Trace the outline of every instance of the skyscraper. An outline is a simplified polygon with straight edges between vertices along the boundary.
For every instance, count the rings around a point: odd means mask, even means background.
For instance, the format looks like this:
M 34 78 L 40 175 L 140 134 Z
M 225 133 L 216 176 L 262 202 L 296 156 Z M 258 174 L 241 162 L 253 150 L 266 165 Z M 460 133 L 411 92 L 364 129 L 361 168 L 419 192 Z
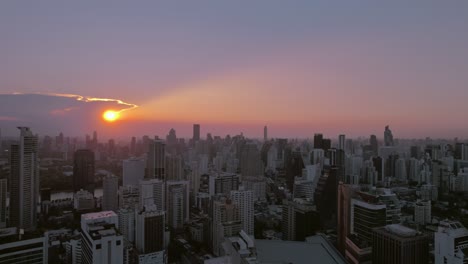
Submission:
M 374 228 L 372 236 L 372 263 L 391 264 L 407 263 L 422 264 L 429 263 L 429 237 L 410 228 L 397 224 L 392 224 L 384 227 Z
M 242 229 L 242 225 L 240 217 L 239 209 L 238 205 L 233 203 L 230 199 L 223 199 L 213 202 L 212 221 L 212 245 L 213 253 L 218 256 L 220 255 L 221 244 L 226 236 L 232 236 L 239 233 Z
M 343 134 L 339 135 L 338 149 L 343 150 L 344 152 L 345 148 L 345 136 L 346 135 Z
M 5 228 L 6 226 L 6 207 L 7 187 L 7 179 L 0 179 L 0 228 Z
M 384 135 L 384 140 L 385 146 L 394 146 L 393 135 L 391 129 L 390 131 L 388 124 L 385 128 Z
M 294 199 L 294 201 L 286 201 L 283 203 L 282 218 L 282 224 L 283 240 L 300 241 L 304 241 L 306 237 L 314 235 L 315 231 L 319 228 L 319 216 L 317 212 L 315 207 L 312 202 L 304 199 Z
M 267 126 L 264 126 L 264 141 L 266 142 L 268 139 L 268 130 Z
M 165 143 L 159 139 L 154 140 L 150 141 L 147 159 L 147 169 L 146 178 L 152 179 L 153 178 L 165 180 Z
M 77 150 L 74 155 L 73 178 L 73 188 L 74 192 L 81 190 L 79 189 L 84 189 L 88 191 L 93 194 L 94 192 L 94 183 L 95 163 L 95 159 L 94 152 L 88 149 L 83 149 L 81 150 Z
M 231 191 L 230 195 L 233 202 L 238 205 L 240 213 L 242 224 L 242 229 L 249 235 L 254 235 L 254 195 L 252 191 L 248 190 L 240 190 L 238 191 Z
M 314 135 L 314 148 L 317 149 L 323 149 L 323 134 L 318 133 Z
M 164 263 L 165 253 L 164 241 L 165 235 L 165 215 L 163 211 L 157 210 L 157 208 L 153 206 L 145 206 L 143 210 L 137 213 L 136 218 L 136 231 L 135 242 L 138 253 L 140 259 L 140 263 Z
M 183 228 L 184 223 L 188 221 L 189 217 L 189 185 L 188 181 L 168 181 L 167 184 L 167 205 L 166 205 L 168 224 L 171 227 L 175 229 L 179 229 Z
M 145 163 L 144 159 L 136 158 L 129 158 L 131 159 L 123 160 L 123 172 L 122 176 L 123 182 L 122 186 L 132 185 L 136 186 L 140 183 L 138 182 L 143 179 L 145 174 Z
M 193 127 L 193 141 L 196 142 L 200 140 L 200 124 L 194 124 Z
M 82 254 L 82 263 L 87 264 L 109 263 L 116 264 L 123 264 L 123 237 L 118 230 L 118 216 L 112 211 L 101 211 L 103 212 L 85 214 L 81 215 Z
M 378 155 L 378 141 L 376 135 L 371 135 L 370 138 L 370 144 L 373 154 L 374 155 Z
M 15 144 L 11 145 L 11 179 L 10 202 L 10 225 L 27 230 L 35 230 L 37 223 L 37 207 L 39 195 L 39 177 L 38 148 L 38 137 L 33 135 L 32 131 L 27 127 L 18 127 L 20 131 L 20 139 L 19 144 Z
M 118 188 L 118 180 L 117 176 L 109 175 L 103 179 L 103 189 L 102 206 L 102 210 L 105 211 L 112 211 L 117 212 L 118 206 L 118 194 L 117 196 Z
M 139 186 L 139 207 L 142 211 L 145 206 L 149 206 L 156 205 L 157 210 L 165 210 L 165 203 L 166 199 L 165 194 L 165 182 L 161 180 L 157 179 L 146 179 L 140 181 Z

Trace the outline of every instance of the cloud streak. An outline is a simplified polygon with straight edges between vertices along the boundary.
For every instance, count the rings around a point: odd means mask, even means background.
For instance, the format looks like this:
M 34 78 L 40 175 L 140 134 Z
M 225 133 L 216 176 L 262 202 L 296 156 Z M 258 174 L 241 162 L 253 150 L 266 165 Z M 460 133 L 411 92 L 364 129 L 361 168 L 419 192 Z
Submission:
M 39 95 L 52 96 L 69 98 L 73 98 L 77 100 L 77 101 L 88 102 L 113 102 L 126 107 L 117 111 L 116 112 L 120 113 L 126 111 L 134 109 L 138 107 L 138 105 L 122 101 L 122 100 L 118 99 L 106 98 L 102 98 L 92 97 L 74 94 L 52 93 L 43 93 L 39 92 L 35 93 L 23 93 L 15 92 L 17 93 L 13 93 L 13 95 Z M 67 109 L 65 109 L 65 111 L 70 111 Z

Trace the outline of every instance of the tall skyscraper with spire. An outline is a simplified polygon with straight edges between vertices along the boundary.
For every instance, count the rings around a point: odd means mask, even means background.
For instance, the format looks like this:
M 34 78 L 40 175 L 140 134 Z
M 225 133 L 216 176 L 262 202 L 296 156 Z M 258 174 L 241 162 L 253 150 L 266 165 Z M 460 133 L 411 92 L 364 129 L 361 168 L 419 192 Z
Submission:
M 390 130 L 388 124 L 385 128 L 384 134 L 384 138 L 385 146 L 394 146 L 393 137 L 392 131 Z
M 264 141 L 266 142 L 268 139 L 268 130 L 267 126 L 264 126 Z
M 20 131 L 20 137 L 19 144 L 15 144 L 11 145 L 11 172 L 10 225 L 16 227 L 27 230 L 35 230 L 37 225 L 37 208 L 39 192 L 39 174 L 38 151 L 38 137 L 34 135 L 28 127 L 17 127 Z

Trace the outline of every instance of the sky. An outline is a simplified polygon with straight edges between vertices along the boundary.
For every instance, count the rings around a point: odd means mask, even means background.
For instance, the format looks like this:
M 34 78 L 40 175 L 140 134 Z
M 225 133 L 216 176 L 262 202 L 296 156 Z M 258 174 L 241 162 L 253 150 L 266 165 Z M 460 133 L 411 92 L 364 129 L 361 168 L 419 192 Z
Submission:
M 12 1 L 0 1 L 0 102 L 10 102 L 0 104 L 0 127 L 4 134 L 15 133 L 14 126 L 29 125 L 33 131 L 43 134 L 64 133 L 77 136 L 97 130 L 104 136 L 115 137 L 143 134 L 165 136 L 172 126 L 180 136 L 191 136 L 192 123 L 201 123 L 202 134 L 209 132 L 221 136 L 243 132 L 246 136 L 261 137 L 264 125 L 268 125 L 271 137 L 309 137 L 320 131 L 330 138 L 342 133 L 352 137 L 373 135 L 383 136 L 384 125 L 390 125 L 396 138 L 430 137 L 467 138 L 468 86 L 468 1 L 265 1 L 64 1 Z M 122 112 L 121 119 L 111 124 L 99 118 L 106 109 L 123 109 L 127 106 L 114 101 L 76 100 L 80 98 L 109 98 L 118 100 L 138 107 Z

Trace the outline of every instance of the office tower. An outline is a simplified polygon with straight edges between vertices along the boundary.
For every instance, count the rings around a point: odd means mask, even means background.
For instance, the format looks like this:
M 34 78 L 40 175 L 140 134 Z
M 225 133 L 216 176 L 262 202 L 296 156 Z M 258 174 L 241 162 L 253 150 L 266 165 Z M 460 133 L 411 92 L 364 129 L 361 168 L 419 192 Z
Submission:
M 266 185 L 267 187 L 266 177 L 260 177 L 262 178 L 256 177 L 243 177 L 242 184 L 245 190 L 250 190 L 252 191 L 254 196 L 254 200 L 264 201 L 266 198 Z
M 165 216 L 164 212 L 159 210 L 153 206 L 145 206 L 142 211 L 138 212 L 136 216 L 136 238 L 135 244 L 138 251 L 139 263 L 166 263 L 165 248 Z
M 168 225 L 169 226 L 175 229 L 179 229 L 183 228 L 184 223 L 188 221 L 189 217 L 189 185 L 188 181 L 167 181 L 167 200 L 166 209 L 167 213 Z
M 440 264 L 449 263 L 460 264 L 468 262 L 468 254 L 466 250 L 468 242 L 468 231 L 460 222 L 454 221 L 446 220 L 440 222 L 439 225 L 438 230 L 435 234 L 434 239 L 434 259 L 435 264 Z
M 239 186 L 240 178 L 239 180 L 239 175 L 231 173 L 219 173 L 221 174 L 210 175 L 209 178 L 208 190 L 210 195 L 221 194 L 229 195 L 232 190 L 238 190 Z
M 131 159 L 123 160 L 123 172 L 122 176 L 123 182 L 123 186 L 132 185 L 138 185 L 139 181 L 143 179 L 144 179 L 145 171 L 145 163 L 144 159 L 136 158 L 129 158 Z
M 393 136 L 392 132 L 389 128 L 389 126 L 387 126 L 385 127 L 384 136 L 384 140 L 385 146 L 394 146 Z
M 395 163 L 395 178 L 400 181 L 402 182 L 406 182 L 408 181 L 406 164 L 406 160 L 402 158 L 398 158 Z
M 264 126 L 264 141 L 266 142 L 268 139 L 268 130 L 267 126 Z
M 338 195 L 337 218 L 337 222 L 338 248 L 344 256 L 345 251 L 346 237 L 350 234 L 351 218 L 351 200 L 359 189 L 359 185 L 352 185 L 344 184 L 340 181 L 338 188 Z
M 146 178 L 152 179 L 153 178 L 165 180 L 165 144 L 162 140 L 157 139 L 150 141 L 147 159 L 147 169 Z
M 173 154 L 171 155 L 167 155 L 166 158 L 166 167 L 165 172 L 166 176 L 166 180 L 184 180 L 183 162 L 182 157 L 181 155 L 177 155 Z
M 48 237 L 33 233 L 29 234 L 23 238 L 19 239 L 17 228 L 5 228 L 0 234 L 0 263 L 5 264 L 17 264 L 21 263 L 34 264 L 39 264 L 48 263 Z
M 246 143 L 242 148 L 241 156 L 240 161 L 240 165 L 241 173 L 242 177 L 246 176 L 250 176 L 261 177 L 264 175 L 264 165 L 261 159 L 260 151 L 258 149 L 256 143 Z
M 222 198 L 221 200 L 213 201 L 212 212 L 212 249 L 214 254 L 218 256 L 220 255 L 221 244 L 224 240 L 225 236 L 226 237 L 232 236 L 239 233 L 242 229 L 242 223 L 240 218 L 240 214 L 238 205 L 233 203 L 232 200 Z
M 90 193 L 94 193 L 94 183 L 95 163 L 95 159 L 94 152 L 88 149 L 77 150 L 74 154 L 73 179 L 73 187 L 74 193 L 82 189 L 89 191 Z
M 325 137 L 322 141 L 322 149 L 326 151 L 330 149 L 331 147 L 331 139 L 326 139 Z
M 307 165 L 302 171 L 301 177 L 295 177 L 293 192 L 294 198 L 303 198 L 307 199 L 314 200 L 314 196 L 320 176 L 319 165 Z
M 343 150 L 344 152 L 345 148 L 345 136 L 346 135 L 343 134 L 339 135 L 338 149 Z
M 386 208 L 384 204 L 375 203 L 367 202 L 353 198 L 351 201 L 351 228 L 350 232 L 358 235 L 362 239 L 370 243 L 372 242 L 372 228 L 377 227 L 385 226 L 387 224 L 386 219 Z
M 242 224 L 242 229 L 249 235 L 254 235 L 254 196 L 252 191 L 246 190 L 240 190 L 238 191 L 231 191 L 230 197 L 233 202 L 238 205 L 240 213 Z
M 37 221 L 37 207 L 39 195 L 39 166 L 37 153 L 38 149 L 38 137 L 33 135 L 32 131 L 27 127 L 18 127 L 20 131 L 20 139 L 19 144 L 15 144 L 11 145 L 11 162 L 10 160 L 11 168 L 10 205 L 10 226 L 18 227 L 19 229 L 32 230 L 36 229 Z
M 408 177 L 410 181 L 414 181 L 419 182 L 419 178 L 421 171 L 421 161 L 417 160 L 419 159 L 411 158 L 409 161 L 409 166 L 408 170 L 409 174 Z
M 118 229 L 118 216 L 112 211 L 101 211 L 103 212 L 85 214 L 81 215 L 82 255 L 82 263 L 87 264 L 111 263 L 114 264 L 123 264 L 123 238 Z
M 167 136 L 166 137 L 166 141 L 168 145 L 174 145 L 178 143 L 177 139 L 176 132 L 173 128 L 171 128 Z
M 315 207 L 312 202 L 304 199 L 294 199 L 294 201 L 283 201 L 282 220 L 282 224 L 283 240 L 300 241 L 305 241 L 306 237 L 314 235 L 316 231 L 320 227 L 319 224 L 320 223 L 319 216 L 317 212 Z
M 78 211 L 84 211 L 91 210 L 95 208 L 95 202 L 93 194 L 85 190 L 79 190 L 78 192 L 74 193 L 73 204 L 74 202 L 74 209 Z
M 377 182 L 380 182 L 384 180 L 384 167 L 383 160 L 381 157 L 377 156 L 372 158 L 373 165 L 378 173 Z
M 382 264 L 392 264 L 407 263 L 422 264 L 429 263 L 429 237 L 410 228 L 397 224 L 392 224 L 384 227 L 374 228 L 372 238 L 372 262 Z
M 371 135 L 370 138 L 370 145 L 373 152 L 374 157 L 375 156 L 378 155 L 378 141 L 376 135 Z
M 102 206 L 102 210 L 105 211 L 112 211 L 116 212 L 118 208 L 118 178 L 113 175 L 109 175 L 103 179 L 103 189 Z
M 138 209 L 139 207 L 140 201 L 139 203 L 140 196 L 139 185 L 128 185 L 126 186 L 121 186 L 119 189 L 119 208 L 123 208 Z
M 432 221 L 431 208 L 431 201 L 429 200 L 420 200 L 422 201 L 418 201 L 415 205 L 414 218 L 414 222 L 417 224 L 423 225 L 430 224 Z
M 165 191 L 165 182 L 161 180 L 157 179 L 146 179 L 140 181 L 139 188 L 139 209 L 142 210 L 145 206 L 149 206 L 156 205 L 157 209 L 162 211 L 166 210 L 165 205 L 166 200 Z
M 94 130 L 93 135 L 92 144 L 94 149 L 96 149 L 98 145 L 98 143 L 97 132 L 95 131 Z
M 318 134 L 318 133 L 314 135 L 314 143 L 313 145 L 315 149 L 323 149 L 323 134 Z
M 117 214 L 118 216 L 119 230 L 125 239 L 125 240 L 131 242 L 132 244 L 135 240 L 135 228 L 136 224 L 135 215 L 135 209 L 131 208 L 122 208 L 118 210 Z
M 195 142 L 200 141 L 200 125 L 198 124 L 194 124 L 193 127 L 193 141 Z
M 0 179 L 0 229 L 6 227 L 6 219 L 7 211 L 6 213 L 7 207 L 6 208 L 7 189 L 7 179 Z

